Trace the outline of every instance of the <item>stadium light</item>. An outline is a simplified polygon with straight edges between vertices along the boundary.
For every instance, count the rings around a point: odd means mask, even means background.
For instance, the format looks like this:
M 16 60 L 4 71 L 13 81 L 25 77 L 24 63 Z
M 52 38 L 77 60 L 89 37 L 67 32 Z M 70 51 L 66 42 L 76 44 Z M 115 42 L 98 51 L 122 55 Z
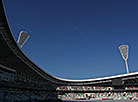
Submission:
M 17 42 L 21 48 L 22 48 L 24 44 L 27 40 L 29 38 L 29 34 L 27 32 L 23 31 L 21 31 L 18 38 Z
M 129 49 L 128 45 L 123 45 L 119 46 L 119 49 L 121 53 L 122 57 L 125 61 L 127 73 L 129 74 L 128 63 L 127 64 L 128 54 L 128 49 Z

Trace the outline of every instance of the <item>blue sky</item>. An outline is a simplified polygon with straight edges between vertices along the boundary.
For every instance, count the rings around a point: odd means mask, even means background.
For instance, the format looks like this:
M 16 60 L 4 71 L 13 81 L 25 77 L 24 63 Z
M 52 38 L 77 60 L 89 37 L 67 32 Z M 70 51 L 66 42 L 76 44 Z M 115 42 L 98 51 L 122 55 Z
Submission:
M 130 72 L 134 72 L 138 71 L 138 64 L 137 60 L 138 56 L 138 45 L 137 47 L 138 39 L 138 0 L 4 0 L 5 5 L 10 26 L 15 37 L 17 40 L 18 35 L 21 30 L 25 30 L 29 33 L 30 37 L 29 39 L 22 49 L 26 54 L 32 60 L 39 66 L 49 73 L 55 76 L 63 78 L 72 79 L 86 79 L 107 76 L 113 75 L 122 74 L 126 73 L 125 64 L 121 57 L 118 47 L 123 44 L 128 44 L 130 47 L 128 60 Z

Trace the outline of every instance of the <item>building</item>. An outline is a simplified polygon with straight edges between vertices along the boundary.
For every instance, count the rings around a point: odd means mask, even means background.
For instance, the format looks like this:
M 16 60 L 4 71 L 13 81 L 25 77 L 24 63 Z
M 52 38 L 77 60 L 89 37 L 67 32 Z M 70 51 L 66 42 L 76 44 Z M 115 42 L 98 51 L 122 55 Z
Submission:
M 130 99 L 137 100 L 138 98 L 138 92 L 137 94 L 138 88 L 138 72 L 120 75 L 108 77 L 100 78 L 85 80 L 70 80 L 66 79 L 58 78 L 49 74 L 39 67 L 24 54 L 24 53 L 19 47 L 16 43 L 15 39 L 14 39 L 9 25 L 7 16 L 6 16 L 4 7 L 3 2 L 4 1 L 0 0 L 0 97 L 0 101 L 9 102 L 13 101 L 32 100 L 58 100 L 58 98 L 62 99 L 66 99 L 66 97 L 69 96 L 67 99 L 75 99 L 80 98 L 78 99 L 85 98 L 85 99 L 92 98 L 98 98 L 97 95 L 103 93 L 104 96 L 106 95 L 106 97 L 101 97 L 100 99 L 111 99 L 112 94 L 115 94 L 116 99 L 120 99 L 122 96 L 122 99 Z

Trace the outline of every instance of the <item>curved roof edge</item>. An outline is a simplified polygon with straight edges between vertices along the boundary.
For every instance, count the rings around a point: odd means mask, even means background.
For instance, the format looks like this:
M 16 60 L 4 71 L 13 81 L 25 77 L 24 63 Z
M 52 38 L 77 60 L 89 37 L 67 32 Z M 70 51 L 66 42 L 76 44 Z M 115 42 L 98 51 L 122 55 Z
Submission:
M 54 78 L 57 78 L 59 80 L 71 82 L 87 82 L 98 81 L 111 79 L 118 78 L 127 77 L 133 75 L 131 76 L 136 75 L 138 75 L 138 72 L 132 72 L 134 73 L 125 74 L 117 75 L 106 77 L 97 78 L 89 79 L 79 80 L 65 79 L 57 77 Z M 54 76 L 53 75 L 53 77 L 54 77 Z

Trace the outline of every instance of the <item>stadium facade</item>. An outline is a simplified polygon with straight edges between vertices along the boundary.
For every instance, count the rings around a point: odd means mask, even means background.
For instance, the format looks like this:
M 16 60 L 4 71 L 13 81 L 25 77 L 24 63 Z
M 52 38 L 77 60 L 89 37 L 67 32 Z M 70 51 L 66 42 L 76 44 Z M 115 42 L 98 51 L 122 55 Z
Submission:
M 138 98 L 138 72 L 108 77 L 99 78 L 84 80 L 72 80 L 64 79 L 53 76 L 49 74 L 39 67 L 32 61 L 27 57 L 17 44 L 12 34 L 4 8 L 4 4 L 2 0 L 0 0 L 0 101 L 5 102 L 34 100 L 36 101 L 39 100 L 48 100 L 57 101 L 58 99 L 67 100 L 91 99 L 104 99 L 102 100 L 112 99 L 137 100 Z

